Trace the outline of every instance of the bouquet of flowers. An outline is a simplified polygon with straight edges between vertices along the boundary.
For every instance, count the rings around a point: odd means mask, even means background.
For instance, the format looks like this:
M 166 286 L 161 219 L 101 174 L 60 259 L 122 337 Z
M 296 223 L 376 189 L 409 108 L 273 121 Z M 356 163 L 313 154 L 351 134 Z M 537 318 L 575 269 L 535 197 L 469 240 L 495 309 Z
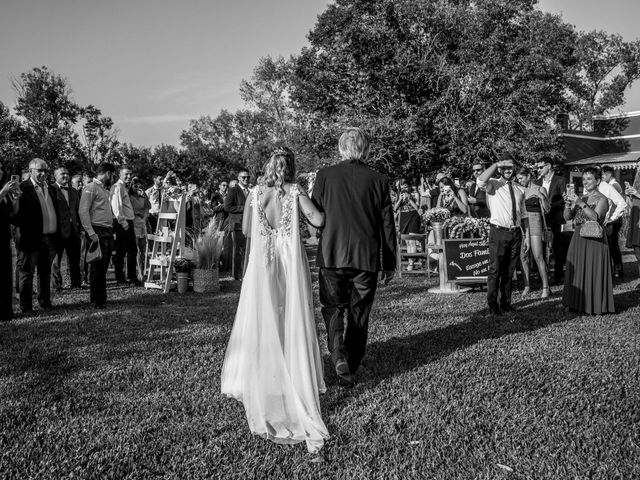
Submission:
M 443 226 L 448 232 L 448 238 L 465 238 L 472 237 L 481 238 L 484 240 L 488 239 L 489 229 L 490 224 L 487 218 L 475 218 L 467 216 L 455 216 L 446 220 Z
M 423 214 L 423 218 L 426 223 L 440 223 L 450 218 L 451 215 L 449 210 L 442 207 L 435 208 L 429 209 Z

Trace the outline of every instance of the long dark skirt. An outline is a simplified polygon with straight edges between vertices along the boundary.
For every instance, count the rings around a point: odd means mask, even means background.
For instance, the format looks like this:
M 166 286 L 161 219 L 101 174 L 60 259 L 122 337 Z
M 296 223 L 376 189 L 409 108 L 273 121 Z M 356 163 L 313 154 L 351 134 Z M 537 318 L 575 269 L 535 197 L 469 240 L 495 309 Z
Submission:
M 418 233 L 422 233 L 423 231 L 421 227 L 421 218 L 418 212 L 414 210 L 410 211 L 400 212 L 399 217 L 399 233 L 402 234 Z
M 606 235 L 601 239 L 585 238 L 579 236 L 581 225 L 577 225 L 567 253 L 565 282 L 562 303 L 572 310 L 580 313 L 593 314 L 615 313 L 613 292 L 612 267 L 608 243 Z

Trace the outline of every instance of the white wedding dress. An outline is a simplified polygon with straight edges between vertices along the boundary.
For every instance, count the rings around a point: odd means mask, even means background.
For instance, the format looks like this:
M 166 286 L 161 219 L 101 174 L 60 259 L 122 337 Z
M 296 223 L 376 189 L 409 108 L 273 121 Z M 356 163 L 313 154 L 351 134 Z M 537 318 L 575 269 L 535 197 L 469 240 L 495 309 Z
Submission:
M 291 444 L 305 441 L 309 452 L 314 453 L 320 450 L 329 434 L 321 417 L 318 393 L 326 390 L 314 318 L 310 271 L 299 233 L 299 220 L 298 187 L 294 184 L 281 200 L 281 221 L 275 229 L 268 222 L 261 200 L 265 193 L 273 193 L 273 188 L 259 186 L 252 189 L 252 211 L 249 258 L 242 285 L 238 307 L 221 374 L 221 392 L 243 402 L 250 431 L 277 443 Z

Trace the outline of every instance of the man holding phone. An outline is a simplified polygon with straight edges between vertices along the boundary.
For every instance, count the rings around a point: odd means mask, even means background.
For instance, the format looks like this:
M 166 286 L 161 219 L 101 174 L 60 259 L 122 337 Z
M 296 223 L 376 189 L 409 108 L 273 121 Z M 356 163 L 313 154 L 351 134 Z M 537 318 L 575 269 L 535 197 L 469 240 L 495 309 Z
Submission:
M 553 283 L 556 285 L 563 285 L 564 266 L 566 261 L 566 256 L 569 244 L 571 240 L 571 233 L 566 233 L 562 231 L 562 225 L 566 223 L 563 214 L 565 204 L 563 196 L 567 190 L 566 180 L 562 176 L 555 174 L 553 167 L 553 160 L 549 157 L 543 157 L 536 162 L 536 169 L 539 177 L 535 182 L 538 186 L 543 186 L 548 193 L 550 204 L 550 210 L 545 216 L 547 226 L 551 229 L 553 236 L 552 247 L 554 262 L 554 272 Z

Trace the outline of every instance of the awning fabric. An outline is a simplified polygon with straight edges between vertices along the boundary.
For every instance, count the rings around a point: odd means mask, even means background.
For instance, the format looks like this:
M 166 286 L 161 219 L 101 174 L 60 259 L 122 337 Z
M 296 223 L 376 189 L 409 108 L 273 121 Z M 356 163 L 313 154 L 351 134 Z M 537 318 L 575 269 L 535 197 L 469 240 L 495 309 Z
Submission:
M 564 165 L 570 169 L 577 170 L 592 165 L 602 166 L 603 165 L 608 165 L 615 169 L 621 170 L 626 169 L 635 169 L 637 163 L 640 158 L 640 151 L 633 151 L 629 152 L 624 152 L 603 154 L 569 162 Z

